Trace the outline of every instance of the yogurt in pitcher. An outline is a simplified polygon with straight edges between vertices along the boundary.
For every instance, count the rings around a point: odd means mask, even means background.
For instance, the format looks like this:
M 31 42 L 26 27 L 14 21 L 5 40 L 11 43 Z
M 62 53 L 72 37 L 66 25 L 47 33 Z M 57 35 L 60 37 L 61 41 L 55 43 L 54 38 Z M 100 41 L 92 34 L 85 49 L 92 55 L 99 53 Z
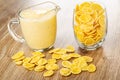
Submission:
M 48 9 L 38 9 L 34 10 L 30 9 L 25 10 L 21 11 L 20 16 L 20 23 L 23 35 L 26 42 L 30 48 L 35 49 L 44 49 L 49 47 L 54 44 L 56 36 L 56 12 L 54 10 L 48 11 Z

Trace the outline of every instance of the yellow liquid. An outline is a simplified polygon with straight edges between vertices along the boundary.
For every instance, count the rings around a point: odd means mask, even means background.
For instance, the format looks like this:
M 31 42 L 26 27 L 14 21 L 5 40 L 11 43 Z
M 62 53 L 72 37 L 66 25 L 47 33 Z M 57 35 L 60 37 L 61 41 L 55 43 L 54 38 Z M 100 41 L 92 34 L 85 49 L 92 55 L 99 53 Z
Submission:
M 43 9 L 39 10 L 35 10 L 29 9 L 30 10 L 25 10 L 20 13 L 20 16 L 23 18 L 20 18 L 20 23 L 23 35 L 26 42 L 30 48 L 35 49 L 44 49 L 49 47 L 53 45 L 55 41 L 56 35 L 56 15 L 55 11 L 52 11 L 46 14 L 45 14 L 47 10 Z

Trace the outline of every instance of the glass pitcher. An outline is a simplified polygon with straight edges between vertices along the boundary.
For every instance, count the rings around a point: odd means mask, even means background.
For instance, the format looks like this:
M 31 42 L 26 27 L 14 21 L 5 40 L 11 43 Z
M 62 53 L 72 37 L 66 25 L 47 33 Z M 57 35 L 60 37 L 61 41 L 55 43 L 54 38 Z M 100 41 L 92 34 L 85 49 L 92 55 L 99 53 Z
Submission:
M 22 9 L 18 12 L 17 17 L 17 18 L 12 19 L 8 24 L 8 30 L 11 35 L 15 40 L 20 42 L 23 43 L 23 42 L 27 43 L 27 44 L 31 49 L 36 50 L 42 51 L 50 48 L 54 45 L 56 36 L 57 20 L 57 13 L 60 9 L 60 7 L 54 3 L 52 2 L 45 2 L 35 5 L 25 8 Z M 16 34 L 12 28 L 13 23 L 14 24 L 19 24 L 22 32 L 23 36 L 20 36 Z

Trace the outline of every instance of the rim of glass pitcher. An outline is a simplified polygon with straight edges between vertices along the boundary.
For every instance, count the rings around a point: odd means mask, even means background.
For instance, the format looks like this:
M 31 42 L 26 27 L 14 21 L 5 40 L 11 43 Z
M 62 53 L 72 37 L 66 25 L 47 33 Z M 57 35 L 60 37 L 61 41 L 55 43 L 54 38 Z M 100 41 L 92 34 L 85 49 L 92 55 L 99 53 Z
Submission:
M 46 2 L 39 3 L 34 5 L 28 6 L 28 7 L 20 9 L 17 13 L 17 15 L 19 18 L 21 18 L 21 19 L 28 19 L 28 18 L 25 18 L 21 16 L 20 14 L 22 11 L 45 3 L 51 3 L 51 4 L 55 5 L 54 8 L 51 8 L 51 9 L 44 13 L 45 16 L 48 13 L 54 10 L 59 11 L 61 8 L 55 3 L 50 1 L 46 1 Z M 36 20 L 36 18 L 32 18 L 32 20 Z M 29 19 L 30 20 L 30 19 Z M 38 20 L 38 19 L 37 20 Z

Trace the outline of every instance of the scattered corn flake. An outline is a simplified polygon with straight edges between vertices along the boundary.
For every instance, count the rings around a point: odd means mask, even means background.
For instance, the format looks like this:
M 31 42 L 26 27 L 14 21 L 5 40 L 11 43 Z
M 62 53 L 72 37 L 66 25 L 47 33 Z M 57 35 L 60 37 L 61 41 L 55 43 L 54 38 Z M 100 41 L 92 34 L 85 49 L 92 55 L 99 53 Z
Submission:
M 22 65 L 23 62 L 22 61 L 18 61 L 16 62 L 15 63 L 15 64 L 20 65 Z
M 77 66 L 81 68 L 86 67 L 84 66 L 88 66 L 88 65 L 84 58 L 83 57 L 79 57 L 81 58 L 74 59 L 72 63 L 72 66 L 71 67 Z
M 69 61 L 62 61 L 62 66 L 68 68 L 72 67 L 71 66 L 71 62 Z
M 87 62 L 92 62 L 93 60 L 93 58 L 88 56 L 82 56 L 86 61 Z
M 60 70 L 60 74 L 63 76 L 69 76 L 71 74 L 71 70 L 68 68 L 61 68 Z
M 77 58 L 72 61 L 73 63 L 77 63 L 77 64 L 86 60 L 82 57 L 78 57 L 80 58 Z
M 49 70 L 45 72 L 44 72 L 43 76 L 46 77 L 51 76 L 55 73 L 54 72 L 53 70 Z
M 88 66 L 87 62 L 86 61 L 82 61 L 80 62 L 79 62 L 78 66 L 82 68 Z
M 41 58 L 40 60 L 39 58 L 38 65 L 44 65 L 48 62 L 47 61 L 45 58 Z
M 36 56 L 32 58 L 30 62 L 31 63 L 35 63 L 39 61 L 40 57 L 41 56 Z
M 71 68 L 78 66 L 76 67 L 80 66 L 76 63 L 72 63 L 70 67 Z
M 35 64 L 29 63 L 23 63 L 23 67 L 27 68 L 31 68 L 35 66 Z
M 73 50 L 74 47 L 72 46 L 70 46 L 65 49 L 55 49 L 52 51 L 50 51 L 54 54 L 52 54 L 52 58 L 48 59 L 48 61 L 45 57 L 44 59 L 43 56 L 40 56 L 41 54 L 44 55 L 43 53 L 39 52 L 35 52 L 31 53 L 34 55 L 30 57 L 27 57 L 25 58 L 24 54 L 19 53 L 18 51 L 17 56 L 16 58 L 16 56 L 12 58 L 14 62 L 18 65 L 24 65 L 22 66 L 29 70 L 33 70 L 39 72 L 44 71 L 45 69 L 49 71 L 47 71 L 42 75 L 45 76 L 51 76 L 55 73 L 52 71 L 55 71 L 59 69 L 59 65 L 56 64 L 57 60 L 56 62 L 56 59 L 61 59 L 63 60 L 61 64 L 62 64 L 63 67 L 60 70 L 60 74 L 63 76 L 68 76 L 72 73 L 73 74 L 78 74 L 82 72 L 80 71 L 84 71 L 93 72 L 96 70 L 96 66 L 93 64 L 88 65 L 87 62 L 92 62 L 93 60 L 94 59 L 88 56 L 82 56 L 77 53 L 72 53 L 72 51 L 70 53 L 68 50 L 69 54 L 65 54 L 68 53 L 65 51 L 67 51 L 66 49 L 70 49 Z M 72 62 L 68 61 L 68 60 L 72 58 L 73 56 Z M 17 57 L 20 56 L 22 57 Z
M 61 58 L 61 54 L 54 53 L 53 55 L 52 53 L 52 58 L 55 59 L 60 59 Z
M 83 71 L 87 71 L 88 70 L 88 66 L 85 66 L 80 69 Z
M 38 72 L 40 72 L 44 70 L 45 70 L 45 66 L 43 66 L 39 65 L 35 67 L 34 70 Z
M 56 59 L 48 59 L 48 64 L 55 64 L 57 62 Z
M 74 58 L 80 57 L 82 56 L 77 53 L 73 53 L 69 54 L 69 55 Z
M 35 52 L 34 52 L 31 54 L 35 57 L 36 56 L 40 56 L 41 58 L 46 56 L 42 53 L 37 51 Z
M 54 53 L 61 54 L 66 54 L 67 50 L 66 52 L 66 49 L 61 49 L 58 51 Z
M 68 60 L 72 57 L 68 54 L 63 54 L 61 57 L 62 60 Z
M 71 67 L 70 69 L 73 74 L 79 74 L 81 72 L 81 68 L 77 66 L 73 66 L 75 67 Z
M 25 62 L 29 63 L 30 62 L 32 58 L 30 57 L 25 57 L 27 58 L 23 59 L 23 62 Z
M 88 72 L 95 72 L 96 70 L 96 66 L 94 64 L 90 64 L 89 66 L 88 64 Z
M 69 52 L 74 52 L 75 50 L 73 46 L 70 45 L 66 47 L 66 51 Z
M 19 61 L 23 60 L 25 57 L 26 56 L 21 56 L 23 57 L 20 57 L 16 59 L 13 60 L 17 62 L 18 61 Z
M 47 70 L 58 70 L 59 68 L 60 67 L 56 64 L 46 64 L 45 67 Z
M 17 59 L 23 56 L 24 56 L 24 52 L 22 51 L 20 51 L 18 52 L 11 57 L 13 59 Z
M 60 48 L 55 48 L 57 49 L 53 49 L 48 52 L 50 53 L 54 53 L 60 50 Z
M 43 54 L 38 55 L 42 58 L 46 56 Z

